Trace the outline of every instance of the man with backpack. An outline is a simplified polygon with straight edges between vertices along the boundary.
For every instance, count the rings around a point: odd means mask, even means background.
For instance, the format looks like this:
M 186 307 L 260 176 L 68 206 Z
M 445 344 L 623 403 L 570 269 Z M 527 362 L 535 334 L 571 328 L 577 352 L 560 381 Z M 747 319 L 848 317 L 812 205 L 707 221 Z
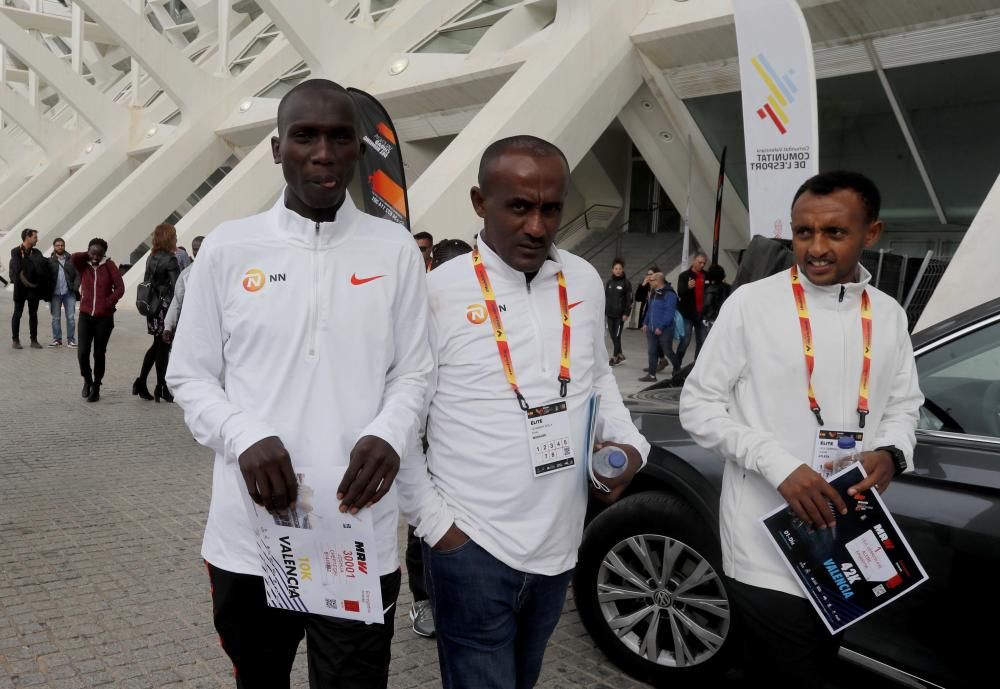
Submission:
M 11 251 L 11 257 L 9 267 L 9 276 L 14 285 L 14 309 L 12 317 L 12 348 L 18 350 L 23 349 L 20 340 L 20 325 L 25 305 L 28 307 L 30 343 L 31 348 L 41 349 L 42 345 L 37 341 L 38 319 L 38 306 L 50 284 L 48 263 L 40 251 L 35 248 L 38 241 L 38 233 L 35 229 L 26 228 L 21 232 L 22 243 Z M 43 269 L 39 270 L 39 261 Z
M 660 351 L 669 360 L 673 367 L 674 373 L 678 372 L 682 363 L 673 348 L 673 343 L 678 302 L 677 294 L 666 280 L 663 272 L 657 272 L 650 280 L 650 290 L 646 319 L 642 327 L 647 336 L 649 362 L 646 376 L 639 378 L 639 382 L 656 382 L 657 365 Z

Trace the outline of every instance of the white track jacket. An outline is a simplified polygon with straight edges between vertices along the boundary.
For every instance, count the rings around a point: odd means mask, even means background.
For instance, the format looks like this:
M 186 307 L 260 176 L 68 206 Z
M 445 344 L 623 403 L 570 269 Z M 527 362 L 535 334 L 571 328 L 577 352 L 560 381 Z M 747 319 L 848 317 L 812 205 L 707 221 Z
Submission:
M 480 239 L 479 248 L 500 308 L 520 389 L 531 407 L 559 401 L 559 374 L 562 328 L 556 274 L 561 268 L 566 279 L 571 321 L 571 379 L 566 398 L 577 461 L 574 469 L 533 478 L 525 417 L 505 376 L 470 255 L 459 256 L 428 275 L 431 310 L 430 338 L 436 364 L 429 400 L 427 469 L 420 458 L 400 475 L 401 502 L 420 536 L 433 546 L 455 522 L 473 541 L 503 563 L 517 570 L 544 575 L 560 574 L 575 565 L 588 498 L 588 469 L 580 460 L 587 417 L 586 403 L 593 389 L 602 394 L 599 439 L 633 445 L 645 460 L 650 447 L 632 423 L 610 368 L 604 337 L 604 283 L 591 265 L 579 257 L 553 248 L 549 259 L 528 286 L 524 274 L 508 266 Z
M 432 362 L 427 343 L 427 298 L 423 262 L 411 236 L 400 225 L 361 213 L 348 196 L 333 223 L 315 223 L 285 208 L 283 195 L 268 212 L 223 224 L 206 238 L 189 280 L 166 379 L 196 440 L 216 451 L 211 505 L 201 554 L 210 564 L 232 572 L 261 575 L 255 540 L 240 492 L 247 490 L 237 465 L 238 456 L 256 442 L 271 435 L 281 438 L 294 464 L 305 459 L 346 466 L 353 446 L 364 435 L 375 435 L 387 441 L 401 457 L 410 438 L 417 430 Z M 399 568 L 396 542 L 398 507 L 395 487 L 373 508 L 382 576 Z
M 721 536 L 724 572 L 742 583 L 804 596 L 759 523 L 762 515 L 785 503 L 775 488 L 803 462 L 811 466 L 818 425 L 807 398 L 807 377 L 799 320 L 790 282 L 789 270 L 741 287 L 726 302 L 681 393 L 680 416 L 681 423 L 699 445 L 720 452 L 726 460 L 721 499 Z M 827 430 L 859 430 L 857 407 L 862 362 L 861 293 L 867 287 L 873 309 L 872 364 L 870 376 L 869 409 L 864 430 L 863 451 L 893 444 L 904 453 L 911 467 L 918 413 L 922 402 L 905 312 L 892 298 L 868 284 L 872 275 L 860 266 L 861 281 L 845 285 L 815 286 L 800 272 L 810 317 L 815 350 L 814 389 Z

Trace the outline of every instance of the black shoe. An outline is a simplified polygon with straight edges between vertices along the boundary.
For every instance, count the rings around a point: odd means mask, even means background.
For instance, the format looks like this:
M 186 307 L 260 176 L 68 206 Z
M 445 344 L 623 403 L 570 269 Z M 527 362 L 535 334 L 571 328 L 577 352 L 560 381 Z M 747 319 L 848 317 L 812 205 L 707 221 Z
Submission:
M 168 403 L 173 403 L 174 399 L 166 384 L 163 383 L 160 395 L 163 400 Z
M 20 350 L 24 348 L 23 347 L 20 342 L 19 339 L 13 339 L 12 346 L 12 348 L 16 350 Z
M 100 398 L 99 390 L 100 391 L 101 384 L 96 382 L 90 386 L 90 391 L 89 395 L 87 399 L 90 403 L 97 402 Z
M 43 349 L 43 347 L 37 340 L 37 338 L 33 338 L 30 342 L 30 347 L 34 349 Z
M 165 402 L 172 403 L 174 398 L 165 384 L 157 384 L 154 390 L 153 397 L 154 395 L 154 401 L 158 403 L 161 399 Z
M 132 395 L 138 396 L 143 400 L 153 400 L 153 395 L 150 394 L 145 381 L 138 377 L 134 382 L 132 388 Z
M 86 399 L 90 396 L 92 384 L 85 381 L 82 389 L 81 396 Z

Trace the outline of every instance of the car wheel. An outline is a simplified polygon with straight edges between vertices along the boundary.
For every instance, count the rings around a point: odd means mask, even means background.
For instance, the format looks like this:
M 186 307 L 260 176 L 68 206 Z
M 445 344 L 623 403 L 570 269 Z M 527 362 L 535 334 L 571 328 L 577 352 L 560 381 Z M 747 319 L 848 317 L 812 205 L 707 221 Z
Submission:
M 731 624 L 730 604 L 717 554 L 719 550 L 714 523 L 707 523 L 690 505 L 668 493 L 650 492 L 627 497 L 595 518 L 585 532 L 574 580 L 574 596 L 585 627 L 607 657 L 630 676 L 659 685 L 676 684 L 722 677 L 728 668 Z

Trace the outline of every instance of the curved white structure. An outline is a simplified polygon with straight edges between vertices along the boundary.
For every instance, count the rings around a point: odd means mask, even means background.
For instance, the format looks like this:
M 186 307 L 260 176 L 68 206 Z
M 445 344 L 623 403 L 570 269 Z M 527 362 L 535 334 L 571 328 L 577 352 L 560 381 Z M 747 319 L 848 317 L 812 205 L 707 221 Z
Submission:
M 269 147 L 279 97 L 307 75 L 322 76 L 369 91 L 381 99 L 397 123 L 407 165 L 412 226 L 440 237 L 471 237 L 478 225 L 467 199 L 482 149 L 495 138 L 525 131 L 552 140 L 564 150 L 575 172 L 566 220 L 578 215 L 592 231 L 588 208 L 611 209 L 595 227 L 619 227 L 639 210 L 652 212 L 651 228 L 676 232 L 662 217 L 669 206 L 683 209 L 690 194 L 690 222 L 698 244 L 709 247 L 720 146 L 741 150 L 740 125 L 722 111 L 737 86 L 731 0 L 106 0 L 17 0 L 0 9 L 0 107 L 4 125 L 0 136 L 0 255 L 6 256 L 24 226 L 38 228 L 46 242 L 61 234 L 73 250 L 95 235 L 105 237 L 115 258 L 123 262 L 141 246 L 157 223 L 169 219 L 177 225 L 182 245 L 228 218 L 255 213 L 271 204 L 283 185 Z M 879 0 L 800 0 L 812 33 L 820 79 L 865 78 L 884 68 L 890 82 L 905 70 L 938 61 L 988 58 L 1000 52 L 1000 0 Z M 732 273 L 747 236 L 742 176 L 733 164 L 724 198 L 721 263 Z M 949 271 L 957 276 L 992 240 L 976 221 Z M 924 318 L 940 319 L 965 306 L 971 290 L 942 289 Z M 972 298 L 981 301 L 1000 289 L 989 280 Z M 138 257 L 127 284 L 141 279 L 144 258 Z M 909 136 L 913 155 L 922 155 L 917 136 Z M 920 110 L 912 107 L 913 128 L 920 128 Z M 662 253 L 662 261 L 677 261 L 674 249 Z M 642 202 L 639 183 L 652 190 Z M 947 222 L 947 202 L 937 217 Z

